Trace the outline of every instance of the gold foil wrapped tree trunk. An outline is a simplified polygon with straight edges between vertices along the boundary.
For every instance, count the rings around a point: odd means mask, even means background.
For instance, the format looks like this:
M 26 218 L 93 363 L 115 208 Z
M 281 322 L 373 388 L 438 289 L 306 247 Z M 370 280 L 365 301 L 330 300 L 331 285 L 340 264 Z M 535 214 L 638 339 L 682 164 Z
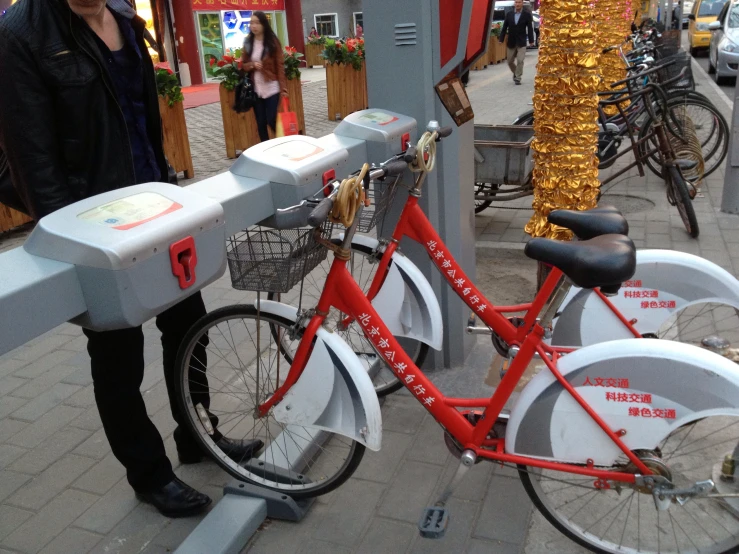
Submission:
M 631 0 L 595 0 L 595 14 L 596 22 L 595 26 L 596 36 L 596 42 L 600 50 L 609 46 L 622 44 L 629 33 L 630 26 Z M 610 52 L 600 55 L 600 71 L 603 79 L 602 88 L 607 89 L 613 83 L 626 77 L 625 65 L 617 49 Z M 608 111 L 609 115 L 615 114 L 618 109 L 614 106 L 610 106 Z
M 548 214 L 555 209 L 585 210 L 596 206 L 599 187 L 598 162 L 596 155 L 598 126 L 597 121 L 598 92 L 601 82 L 598 66 L 599 52 L 594 29 L 594 5 L 582 1 L 560 0 L 543 0 L 541 7 L 542 25 L 534 100 L 534 165 L 533 182 L 535 187 L 533 206 L 535 213 L 524 229 L 534 237 L 570 239 L 570 231 L 546 222 Z

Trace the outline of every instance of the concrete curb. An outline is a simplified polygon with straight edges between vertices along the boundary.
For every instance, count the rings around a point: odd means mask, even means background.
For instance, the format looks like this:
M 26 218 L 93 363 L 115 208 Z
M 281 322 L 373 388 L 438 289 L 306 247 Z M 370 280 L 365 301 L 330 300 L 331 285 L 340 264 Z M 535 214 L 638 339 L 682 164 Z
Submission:
M 730 99 L 726 93 L 719 87 L 711 77 L 700 65 L 691 55 L 691 59 L 694 73 L 697 70 L 703 74 L 705 78 L 705 82 L 711 87 L 712 87 L 717 94 L 726 104 L 730 110 L 733 110 L 733 99 Z

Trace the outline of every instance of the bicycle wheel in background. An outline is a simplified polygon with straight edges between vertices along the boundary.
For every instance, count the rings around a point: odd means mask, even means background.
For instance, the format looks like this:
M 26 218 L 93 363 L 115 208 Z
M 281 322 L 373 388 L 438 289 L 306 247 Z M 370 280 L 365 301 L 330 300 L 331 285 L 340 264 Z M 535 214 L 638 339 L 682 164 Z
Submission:
M 475 185 L 475 195 L 482 195 L 486 193 L 497 189 L 498 185 L 488 183 L 476 182 Z M 492 204 L 492 200 L 479 200 L 475 199 L 475 206 L 474 210 L 476 215 L 482 212 L 486 209 Z
M 256 407 L 266 400 L 284 381 L 291 366 L 281 352 L 293 352 L 300 340 L 288 341 L 294 322 L 248 305 L 234 305 L 215 310 L 199 320 L 186 335 L 177 356 L 175 386 L 178 401 L 193 435 L 219 466 L 236 478 L 299 498 L 307 498 L 327 493 L 339 486 L 351 476 L 360 462 L 365 450 L 364 446 L 344 436 L 295 425 L 285 425 L 276 421 L 271 411 L 263 418 L 255 417 Z M 216 444 L 216 432 L 232 440 L 260 440 L 265 444 L 250 460 L 234 459 Z
M 577 543 L 595 552 L 616 554 L 625 552 L 726 554 L 737 552 L 739 543 L 739 521 L 734 498 L 698 497 L 689 498 L 682 504 L 675 501 L 664 511 L 657 511 L 652 493 L 644 487 L 609 482 L 609 486 L 603 487 L 602 482 L 591 477 L 518 465 L 520 479 L 531 500 L 544 517 L 558 530 Z M 720 468 L 725 456 L 732 453 L 739 440 L 739 418 L 730 416 L 709 416 L 678 428 L 653 450 L 639 450 L 634 452 L 654 472 L 671 480 L 677 488 L 692 486 L 696 482 L 716 478 L 716 467 Z M 624 458 L 614 470 L 637 473 L 637 469 Z
M 664 176 L 667 188 L 667 194 L 668 200 L 672 205 L 676 206 L 679 214 L 690 236 L 694 238 L 698 237 L 699 233 L 698 224 L 692 201 L 687 184 L 678 167 L 671 166 L 665 169 Z
M 711 104 L 696 100 L 688 96 L 679 98 L 673 98 L 668 101 L 668 109 L 679 111 L 685 110 L 685 114 L 693 121 L 697 137 L 700 144 L 705 166 L 703 176 L 706 177 L 716 170 L 726 157 L 728 150 L 729 126 L 722 114 Z M 649 151 L 657 149 L 652 155 L 646 158 L 646 164 L 655 175 L 662 176 L 661 155 L 658 148 L 657 137 L 655 136 L 641 144 L 642 157 Z M 650 133 L 652 129 L 653 119 L 648 118 L 641 127 L 638 137 L 640 141 Z M 674 125 L 671 119 L 669 128 Z
M 392 393 L 402 388 L 403 384 L 385 364 L 381 357 L 377 354 L 374 346 L 365 336 L 359 325 L 353 321 L 345 325 L 346 315 L 333 307 L 325 320 L 324 325 L 341 336 L 359 357 L 371 374 L 376 393 L 381 397 Z M 279 296 L 280 301 L 293 305 L 301 304 L 303 309 L 316 307 L 333 260 L 333 255 L 330 251 L 327 259 L 317 266 L 303 281 L 302 301 L 300 295 L 300 285 L 297 285 L 290 291 Z M 377 255 L 368 247 L 353 243 L 351 258 L 346 266 L 362 290 L 367 294 L 377 270 L 378 260 Z M 402 337 L 396 337 L 401 346 L 418 367 L 424 362 L 429 349 L 428 345 L 418 340 Z M 275 293 L 269 293 L 268 297 L 271 301 L 278 298 Z M 336 238 L 335 243 L 340 243 Z

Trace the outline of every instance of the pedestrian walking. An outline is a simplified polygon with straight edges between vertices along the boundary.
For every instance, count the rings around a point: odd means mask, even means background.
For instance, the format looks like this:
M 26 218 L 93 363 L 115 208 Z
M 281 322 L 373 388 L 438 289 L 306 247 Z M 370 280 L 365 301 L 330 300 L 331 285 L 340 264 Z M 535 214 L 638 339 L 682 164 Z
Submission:
M 514 6 L 514 10 L 507 13 L 504 20 L 499 39 L 502 44 L 508 34 L 507 49 L 507 63 L 513 75 L 513 80 L 516 85 L 520 85 L 523 71 L 527 42 L 534 44 L 535 39 L 532 14 L 527 10 L 523 10 L 523 0 L 515 0 Z
M 265 13 L 261 11 L 254 11 L 250 23 L 250 34 L 245 38 L 242 56 L 242 66 L 245 71 L 251 72 L 254 89 L 258 98 L 254 108 L 254 113 L 261 142 L 269 140 L 268 126 L 275 132 L 278 106 L 281 96 L 288 97 L 282 45 L 272 29 Z
M 32 217 L 37 220 L 83 198 L 141 183 L 168 181 L 154 69 L 144 38 L 145 22 L 125 0 L 40 0 L 24 0 L 9 7 L 0 20 L 0 75 L 4 76 L 0 90 L 0 149 L 6 154 L 12 183 Z M 168 517 L 186 516 L 203 510 L 212 500 L 176 478 L 159 432 L 148 416 L 140 389 L 144 374 L 144 335 L 140 327 L 102 332 L 82 329 L 87 337 L 95 399 L 107 439 L 116 458 L 126 467 L 127 479 L 140 500 L 150 503 Z M 179 408 L 174 387 L 176 357 L 186 332 L 206 311 L 199 292 L 160 314 L 155 321 L 161 333 L 164 375 L 173 417 L 178 425 L 173 434 L 181 463 L 198 463 L 205 456 L 200 444 L 185 426 L 186 415 Z M 211 438 L 236 461 L 250 458 L 262 445 L 261 441 L 229 440 L 217 430 L 218 418 L 210 416 L 215 429 Z M 190 379 L 194 384 L 193 402 L 208 408 L 205 348 L 203 344 L 190 371 Z

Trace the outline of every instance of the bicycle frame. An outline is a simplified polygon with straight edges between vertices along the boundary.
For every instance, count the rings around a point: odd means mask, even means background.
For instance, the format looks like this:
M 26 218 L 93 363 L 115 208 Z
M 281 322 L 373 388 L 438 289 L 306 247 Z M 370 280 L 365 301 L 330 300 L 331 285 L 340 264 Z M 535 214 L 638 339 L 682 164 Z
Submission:
M 383 359 L 409 390 L 462 447 L 473 451 L 481 457 L 496 461 L 520 464 L 629 483 L 635 482 L 635 474 L 598 469 L 590 462 L 584 466 L 554 462 L 505 453 L 505 438 L 487 438 L 530 361 L 538 354 L 555 377 L 644 476 L 651 471 L 621 441 L 617 431 L 612 431 L 556 368 L 557 359 L 572 349 L 552 347 L 543 342 L 544 330 L 536 321 L 521 341 L 521 349 L 492 397 L 488 398 L 446 398 L 426 377 L 405 352 L 380 318 L 346 267 L 347 260 L 335 256 L 314 315 L 306 328 L 285 381 L 266 402 L 259 406 L 258 411 L 263 416 L 279 402 L 300 377 L 310 355 L 316 332 L 332 306 L 347 314 L 358 322 Z M 427 250 L 435 255 L 441 253 L 436 259 L 437 266 L 446 269 L 445 276 L 449 282 L 458 287 L 469 285 L 469 292 L 464 298 L 498 326 L 505 329 L 504 334 L 512 340 L 521 333 L 499 312 L 488 308 L 489 303 L 471 302 L 472 296 L 479 293 L 453 259 L 429 223 L 421 226 L 419 238 L 426 239 Z M 459 410 L 474 407 L 485 409 L 482 418 L 475 425 Z M 542 308 L 544 303 L 537 298 L 531 308 Z M 410 209 L 419 209 L 415 202 L 410 202 Z M 447 257 L 451 266 L 443 267 Z
M 381 258 L 376 274 L 366 296 L 372 302 L 383 284 L 391 258 L 404 236 L 424 245 L 431 259 L 456 293 L 479 318 L 508 344 L 522 343 L 535 324 L 537 317 L 563 278 L 563 273 L 557 268 L 552 268 L 543 285 L 533 302 L 508 306 L 495 306 L 484 296 L 466 276 L 452 255 L 447 251 L 424 212 L 418 204 L 418 197 L 410 194 L 393 233 L 392 238 Z M 598 288 L 594 291 L 631 333 L 636 338 L 641 338 L 641 334 L 634 328 L 634 321 L 627 320 Z M 521 313 L 526 312 L 523 325 L 517 328 L 503 314 Z M 455 285 L 460 278 L 466 283 L 461 287 Z

